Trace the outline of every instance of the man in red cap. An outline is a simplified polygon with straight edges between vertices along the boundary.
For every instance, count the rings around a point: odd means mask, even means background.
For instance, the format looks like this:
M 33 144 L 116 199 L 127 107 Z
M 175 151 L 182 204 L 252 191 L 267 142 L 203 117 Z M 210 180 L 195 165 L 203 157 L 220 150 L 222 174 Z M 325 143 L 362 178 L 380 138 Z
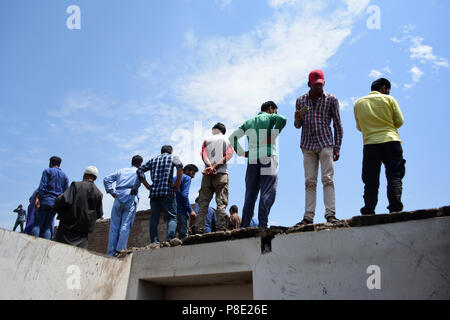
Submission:
M 305 177 L 305 209 L 304 218 L 298 225 L 312 224 L 315 216 L 317 179 L 319 163 L 321 168 L 321 178 L 323 186 L 324 202 L 326 210 L 325 215 L 327 222 L 334 222 L 339 221 L 336 217 L 335 207 L 334 170 L 334 162 L 339 160 L 343 134 L 343 130 L 340 118 L 339 105 L 338 99 L 334 96 L 324 91 L 325 79 L 322 70 L 314 70 L 309 75 L 309 80 L 308 84 L 310 91 L 297 99 L 294 125 L 298 129 L 302 128 L 301 141 L 300 147 L 303 153 Z M 334 137 L 332 133 L 331 124 L 333 119 Z

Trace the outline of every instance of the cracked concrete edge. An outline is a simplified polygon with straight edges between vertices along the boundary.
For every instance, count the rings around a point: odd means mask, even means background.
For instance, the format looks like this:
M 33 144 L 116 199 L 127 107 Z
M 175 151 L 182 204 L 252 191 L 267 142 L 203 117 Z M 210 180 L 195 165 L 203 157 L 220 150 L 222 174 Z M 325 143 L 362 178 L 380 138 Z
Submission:
M 446 206 L 436 209 L 424 209 L 406 212 L 387 214 L 383 214 L 368 216 L 356 216 L 346 220 L 341 220 L 335 223 L 325 223 L 291 227 L 273 226 L 265 230 L 261 230 L 256 227 L 227 231 L 222 231 L 200 235 L 198 234 L 189 236 L 182 242 L 182 246 L 219 242 L 258 237 L 261 238 L 273 238 L 277 235 L 282 234 L 288 234 L 306 232 L 315 232 L 329 230 L 334 230 L 347 228 L 368 226 L 427 219 L 438 217 L 450 216 L 450 206 Z M 130 248 L 129 252 L 144 250 L 158 249 L 162 247 L 149 244 L 148 246 L 141 248 Z M 164 247 L 172 247 L 168 242 Z

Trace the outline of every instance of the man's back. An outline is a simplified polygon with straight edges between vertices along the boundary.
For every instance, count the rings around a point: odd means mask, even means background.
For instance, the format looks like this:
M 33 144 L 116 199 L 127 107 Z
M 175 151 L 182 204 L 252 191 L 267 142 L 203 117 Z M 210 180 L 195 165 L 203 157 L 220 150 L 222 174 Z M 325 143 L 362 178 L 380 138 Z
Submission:
M 68 190 L 64 193 L 62 197 L 56 201 L 55 208 L 58 213 L 58 218 L 64 226 L 65 228 L 87 233 L 93 232 L 96 220 L 103 216 L 102 199 L 103 195 L 93 182 L 87 181 L 82 181 L 80 182 L 73 182 Z
M 69 184 L 69 180 L 64 172 L 58 167 L 54 167 L 52 168 L 48 168 L 43 171 L 41 180 L 40 185 L 38 190 L 39 194 L 40 206 L 46 206 L 53 207 L 56 198 L 61 194 L 68 188 Z
M 354 110 L 355 119 L 357 124 L 357 128 L 362 132 L 365 145 L 372 144 L 378 144 L 396 141 L 402 142 L 397 129 L 403 125 L 404 119 L 397 101 L 391 96 L 380 93 L 376 91 L 372 91 L 370 94 L 360 99 L 355 103 Z

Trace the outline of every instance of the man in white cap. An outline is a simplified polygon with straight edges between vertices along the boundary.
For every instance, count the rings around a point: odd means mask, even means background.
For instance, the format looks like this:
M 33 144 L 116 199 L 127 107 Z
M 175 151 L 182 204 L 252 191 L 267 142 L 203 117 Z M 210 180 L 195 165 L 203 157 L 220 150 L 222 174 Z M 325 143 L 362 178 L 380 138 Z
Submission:
M 60 196 L 56 199 L 55 206 L 55 210 L 58 214 L 57 219 L 60 220 L 55 240 L 59 242 L 68 244 L 87 249 L 88 247 L 88 234 L 94 230 L 96 220 L 103 216 L 102 199 L 103 195 L 94 183 L 98 175 L 98 168 L 91 166 L 85 170 L 83 177 L 83 181 L 79 182 L 72 182 L 71 186 Z

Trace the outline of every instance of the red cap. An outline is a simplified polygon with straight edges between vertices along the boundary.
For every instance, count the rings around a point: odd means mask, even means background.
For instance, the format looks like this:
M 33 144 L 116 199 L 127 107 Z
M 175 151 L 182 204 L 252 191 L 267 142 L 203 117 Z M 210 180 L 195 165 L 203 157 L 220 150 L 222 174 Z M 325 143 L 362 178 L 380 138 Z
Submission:
M 325 84 L 325 80 L 324 73 L 320 70 L 313 70 L 309 75 L 309 81 L 311 85 L 312 86 L 313 86 L 318 83 L 320 83 Z

